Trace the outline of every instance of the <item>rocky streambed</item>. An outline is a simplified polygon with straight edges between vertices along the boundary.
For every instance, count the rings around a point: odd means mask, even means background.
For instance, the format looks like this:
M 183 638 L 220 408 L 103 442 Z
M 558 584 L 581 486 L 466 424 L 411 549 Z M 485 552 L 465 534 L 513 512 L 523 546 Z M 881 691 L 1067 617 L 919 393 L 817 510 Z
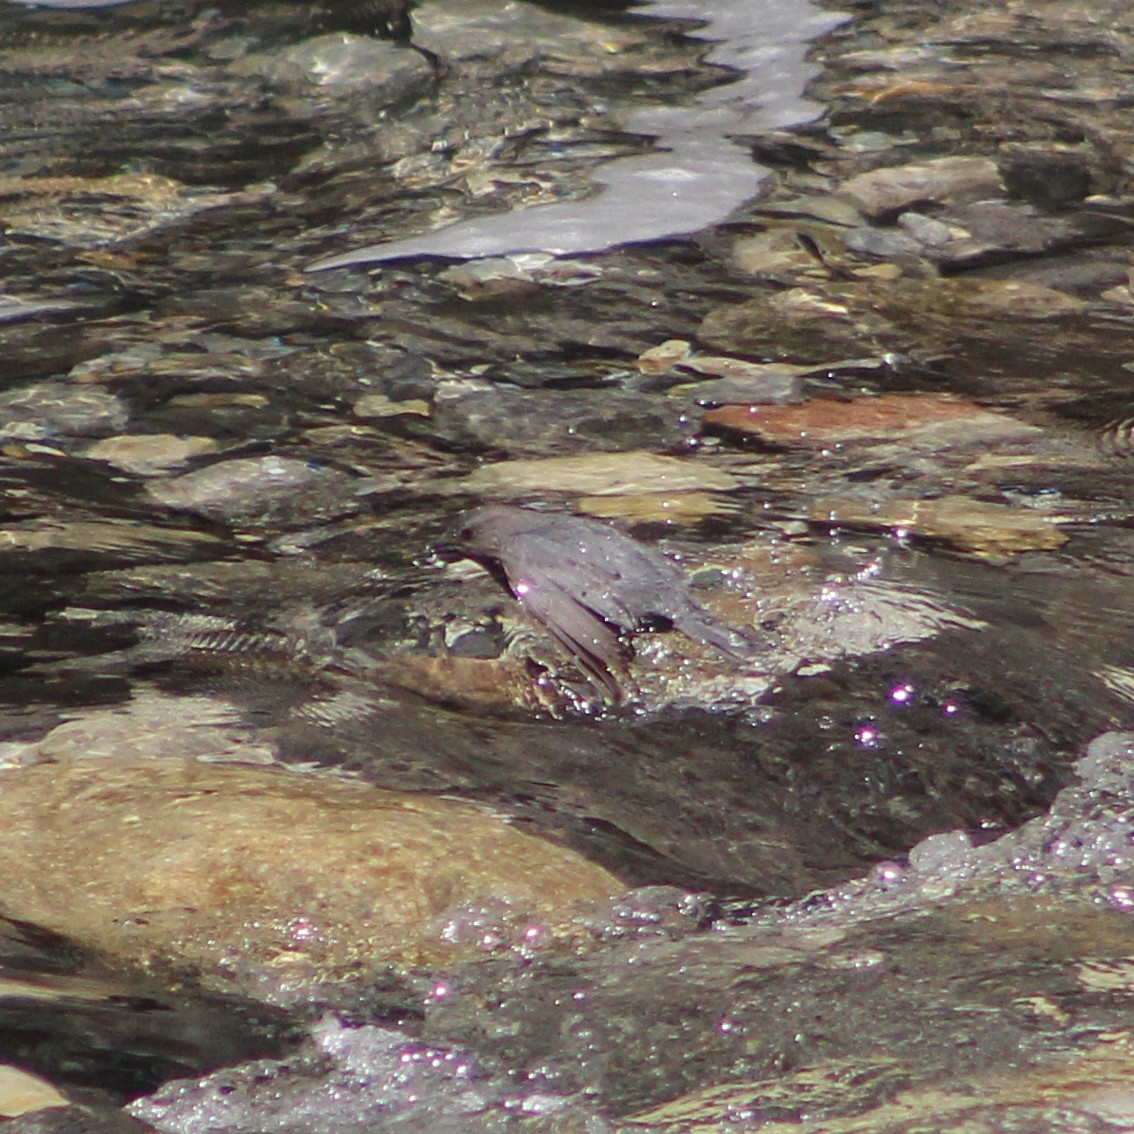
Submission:
M 1129 1124 L 1132 689 L 1130 145 L 1127 107 L 1134 27 L 1115 4 L 848 5 L 780 27 L 756 10 L 424 2 L 408 27 L 395 9 L 145 1 L 98 9 L 3 5 L 0 170 L 0 495 L 0 1120 L 10 1130 L 697 1130 L 1120 1129 Z M 604 630 L 529 590 L 564 583 L 585 598 L 596 553 L 583 543 L 501 579 L 516 549 L 461 539 L 462 516 L 489 503 L 606 523 L 672 565 L 664 598 L 625 589 Z M 638 231 L 618 171 L 706 174 L 709 150 L 729 176 L 690 197 L 713 214 Z M 689 629 L 689 609 L 762 648 L 731 653 Z M 568 217 L 573 243 L 546 235 L 544 217 Z

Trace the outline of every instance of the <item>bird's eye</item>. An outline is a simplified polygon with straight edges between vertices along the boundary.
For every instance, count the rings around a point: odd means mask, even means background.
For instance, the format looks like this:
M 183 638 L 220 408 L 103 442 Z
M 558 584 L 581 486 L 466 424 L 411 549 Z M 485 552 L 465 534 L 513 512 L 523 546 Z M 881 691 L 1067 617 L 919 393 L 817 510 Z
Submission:
M 474 529 L 471 527 L 463 527 L 458 534 L 458 539 L 462 542 L 467 542 L 471 540 L 475 533 Z

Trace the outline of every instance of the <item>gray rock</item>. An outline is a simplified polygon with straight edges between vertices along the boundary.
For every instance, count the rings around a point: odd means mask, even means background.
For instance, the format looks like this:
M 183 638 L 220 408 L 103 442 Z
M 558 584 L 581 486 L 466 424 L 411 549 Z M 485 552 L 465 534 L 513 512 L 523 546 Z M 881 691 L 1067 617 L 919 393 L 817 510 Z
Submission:
M 883 259 L 899 259 L 919 256 L 922 250 L 921 243 L 900 231 L 863 226 L 848 233 L 844 239 L 845 248 L 849 251 Z
M 434 406 L 433 424 L 437 432 L 457 442 L 534 455 L 626 450 L 640 447 L 650 449 L 679 447 L 690 432 L 681 428 L 679 408 L 648 395 L 614 389 L 582 390 L 526 390 L 489 384 L 455 383 L 438 391 Z
M 918 212 L 908 211 L 899 216 L 897 220 L 898 227 L 909 236 L 923 245 L 934 247 L 947 244 L 953 236 L 950 227 L 942 221 Z
M 343 473 L 304 462 L 275 456 L 222 461 L 172 479 L 148 484 L 147 491 L 156 501 L 171 508 L 194 512 L 207 518 L 224 522 L 306 522 L 358 512 L 362 505 L 354 492 L 355 482 Z
M 978 156 L 952 156 L 878 169 L 852 177 L 841 186 L 840 195 L 849 200 L 871 219 L 878 219 L 926 201 L 972 201 L 1003 196 L 1005 190 L 996 164 L 990 159 Z
M 344 31 L 303 40 L 281 52 L 253 54 L 233 64 L 234 72 L 258 75 L 274 85 L 288 87 L 316 86 L 340 91 L 365 91 L 383 100 L 403 97 L 411 90 L 422 89 L 433 77 L 432 69 L 421 55 L 388 42 L 357 36 Z
M 120 398 L 98 387 L 76 386 L 61 382 L 45 382 L 8 391 L 0 395 L 0 436 L 26 440 L 49 438 L 56 435 L 76 437 L 106 437 L 124 429 L 129 419 L 128 407 Z

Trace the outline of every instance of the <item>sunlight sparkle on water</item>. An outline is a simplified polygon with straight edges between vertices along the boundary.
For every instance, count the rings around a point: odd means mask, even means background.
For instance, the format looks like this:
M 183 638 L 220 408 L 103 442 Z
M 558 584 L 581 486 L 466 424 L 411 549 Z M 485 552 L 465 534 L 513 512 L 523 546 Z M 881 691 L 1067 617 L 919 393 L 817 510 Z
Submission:
M 1110 889 L 1108 897 L 1111 906 L 1125 912 L 1134 911 L 1134 888 L 1123 885 L 1115 885 Z
M 854 736 L 857 744 L 865 748 L 877 748 L 883 743 L 884 737 L 882 732 L 875 723 L 870 722 L 860 725 L 856 730 Z
M 890 860 L 885 860 L 875 864 L 870 873 L 870 877 L 880 889 L 888 890 L 905 882 L 907 871 L 900 863 Z

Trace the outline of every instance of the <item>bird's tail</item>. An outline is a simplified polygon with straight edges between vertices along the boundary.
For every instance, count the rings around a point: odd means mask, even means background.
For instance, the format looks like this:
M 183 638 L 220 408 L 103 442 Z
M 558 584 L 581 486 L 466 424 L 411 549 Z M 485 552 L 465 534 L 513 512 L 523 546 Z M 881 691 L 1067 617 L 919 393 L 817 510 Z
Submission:
M 756 636 L 720 622 L 705 613 L 697 613 L 682 619 L 677 629 L 694 639 L 702 642 L 739 661 L 749 661 L 771 648 L 769 642 Z

